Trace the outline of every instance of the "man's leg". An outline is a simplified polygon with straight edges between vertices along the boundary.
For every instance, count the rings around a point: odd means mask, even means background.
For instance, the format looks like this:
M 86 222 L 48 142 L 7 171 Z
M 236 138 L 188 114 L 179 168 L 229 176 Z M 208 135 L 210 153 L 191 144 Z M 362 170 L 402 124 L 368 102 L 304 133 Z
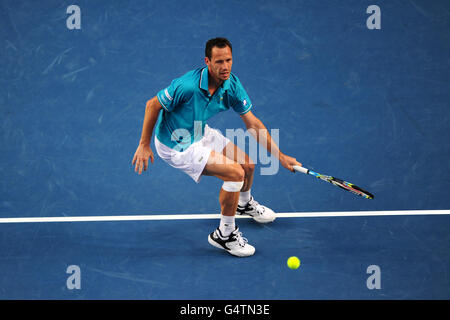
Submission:
M 255 248 L 247 243 L 242 236 L 235 224 L 235 216 L 237 209 L 239 198 L 239 194 L 244 182 L 245 174 L 244 169 L 237 163 L 228 159 L 223 155 L 212 150 L 210 156 L 202 174 L 210 176 L 216 176 L 224 182 L 219 194 L 219 200 L 221 208 L 221 219 L 219 228 L 209 235 L 208 241 L 215 246 L 227 250 L 230 254 L 238 256 L 249 256 L 254 254 Z
M 233 143 L 229 142 L 222 151 L 222 155 L 233 161 L 238 163 L 243 169 L 245 174 L 244 181 L 244 185 L 241 192 L 246 192 L 250 190 L 253 183 L 254 172 L 255 168 L 255 164 L 245 152 L 239 148 Z
M 202 174 L 210 176 L 215 176 L 225 182 L 243 182 L 245 177 L 244 169 L 237 163 L 226 158 L 222 155 L 212 150 L 211 154 L 205 167 Z M 228 216 L 235 216 L 239 198 L 239 191 L 235 192 L 225 191 L 222 186 L 219 195 L 219 200 L 223 215 Z
M 232 161 L 237 163 L 241 166 L 245 173 L 244 181 L 244 185 L 240 192 L 237 210 L 239 214 L 248 215 L 252 216 L 254 220 L 260 223 L 266 223 L 274 221 L 276 217 L 275 213 L 269 208 L 259 204 L 251 195 L 251 189 L 253 182 L 255 167 L 254 163 L 247 154 L 233 143 L 229 142 L 223 150 L 222 154 Z

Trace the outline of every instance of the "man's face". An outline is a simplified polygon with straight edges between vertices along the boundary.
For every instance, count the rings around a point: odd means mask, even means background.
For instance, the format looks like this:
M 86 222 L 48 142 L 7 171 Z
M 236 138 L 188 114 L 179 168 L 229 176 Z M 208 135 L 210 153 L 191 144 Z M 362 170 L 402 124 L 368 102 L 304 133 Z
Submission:
M 227 46 L 223 48 L 215 47 L 212 48 L 211 59 L 205 56 L 205 62 L 209 69 L 210 74 L 218 81 L 224 81 L 228 79 L 230 75 L 232 64 L 232 53 L 230 48 Z

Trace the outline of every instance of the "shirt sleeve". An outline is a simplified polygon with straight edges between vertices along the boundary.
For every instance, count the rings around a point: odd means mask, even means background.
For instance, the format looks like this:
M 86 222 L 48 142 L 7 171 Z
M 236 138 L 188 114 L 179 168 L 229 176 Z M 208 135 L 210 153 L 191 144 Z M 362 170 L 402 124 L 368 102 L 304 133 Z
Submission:
M 232 99 L 231 100 L 231 106 L 235 112 L 236 112 L 240 115 L 242 115 L 246 113 L 252 109 L 252 104 L 250 99 L 247 93 L 243 87 L 241 83 L 237 77 L 235 77 L 236 81 L 236 85 L 234 94 Z
M 157 93 L 157 98 L 162 106 L 166 111 L 170 112 L 177 106 L 189 100 L 192 95 L 192 91 L 183 84 L 182 78 L 178 78 L 173 80 L 167 88 L 163 89 Z

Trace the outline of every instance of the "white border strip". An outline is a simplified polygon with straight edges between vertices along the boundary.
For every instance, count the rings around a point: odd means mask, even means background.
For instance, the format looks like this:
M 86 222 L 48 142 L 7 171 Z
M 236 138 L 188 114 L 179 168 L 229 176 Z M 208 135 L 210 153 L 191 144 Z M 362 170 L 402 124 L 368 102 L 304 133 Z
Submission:
M 30 217 L 8 218 L 0 218 L 0 223 L 27 223 L 50 222 L 90 222 L 113 221 L 132 221 L 155 220 L 184 220 L 207 219 L 219 219 L 221 214 L 175 214 L 173 215 L 136 215 L 98 216 L 44 217 Z M 304 218 L 337 217 L 351 217 L 374 216 L 393 216 L 416 215 L 450 215 L 450 210 L 408 210 L 404 211 L 363 211 L 341 212 L 301 212 L 277 213 L 277 218 Z M 236 218 L 251 218 L 248 216 L 238 216 L 237 214 Z

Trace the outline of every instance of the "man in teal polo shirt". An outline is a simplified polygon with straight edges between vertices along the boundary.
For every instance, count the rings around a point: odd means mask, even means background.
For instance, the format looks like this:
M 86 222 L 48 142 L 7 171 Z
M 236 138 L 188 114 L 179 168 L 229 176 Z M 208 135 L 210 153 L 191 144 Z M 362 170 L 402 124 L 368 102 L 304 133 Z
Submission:
M 262 223 L 272 222 L 276 216 L 273 211 L 254 200 L 251 194 L 255 164 L 246 153 L 218 131 L 209 127 L 205 121 L 220 112 L 231 108 L 241 117 L 247 129 L 261 145 L 278 158 L 282 166 L 293 172 L 293 165 L 301 165 L 296 159 L 282 153 L 272 139 L 265 126 L 252 112 L 252 103 L 238 78 L 231 73 L 232 61 L 232 45 L 226 38 L 215 38 L 208 41 L 205 48 L 205 59 L 206 67 L 195 69 L 172 81 L 168 87 L 158 92 L 156 96 L 147 102 L 141 138 L 132 162 L 139 174 L 148 169 L 148 158 L 153 164 L 154 156 L 149 144 L 156 124 L 155 146 L 160 157 L 170 165 L 183 171 L 198 183 L 203 175 L 216 177 L 224 181 L 219 193 L 219 200 L 221 207 L 221 217 L 219 227 L 208 236 L 208 240 L 211 245 L 225 250 L 232 255 L 243 257 L 253 255 L 255 250 L 242 235 L 235 223 L 235 214 L 249 215 L 256 221 Z

